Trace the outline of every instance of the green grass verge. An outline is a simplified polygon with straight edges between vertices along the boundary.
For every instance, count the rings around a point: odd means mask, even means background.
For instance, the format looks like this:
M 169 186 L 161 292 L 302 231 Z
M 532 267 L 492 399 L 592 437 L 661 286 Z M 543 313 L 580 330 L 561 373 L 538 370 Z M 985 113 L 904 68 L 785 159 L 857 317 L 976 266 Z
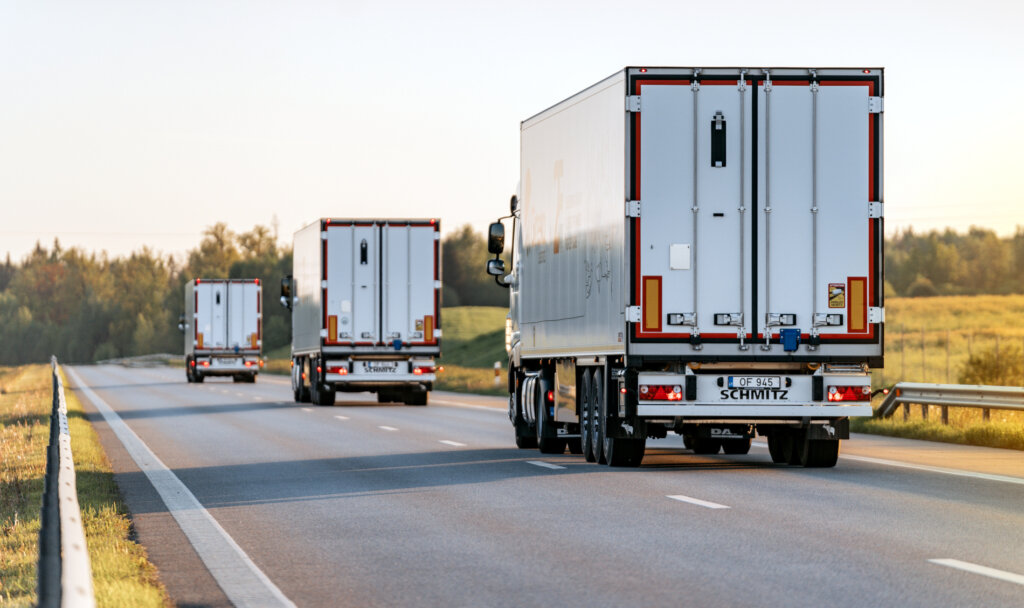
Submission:
M 895 419 L 899 414 L 890 419 L 872 418 L 856 418 L 851 420 L 851 431 L 855 432 L 967 445 L 1024 450 L 1024 425 L 1011 423 L 999 422 L 978 423 L 965 427 L 956 427 L 931 420 L 912 420 L 907 422 Z
M 5 394 L 0 395 L 0 605 L 29 606 L 35 604 L 38 552 L 39 518 L 52 394 L 49 365 L 35 365 L 0 370 L 0 386 Z M 113 479 L 110 466 L 94 431 L 84 416 L 81 404 L 70 390 L 66 395 L 78 491 L 92 567 L 97 606 L 170 606 L 170 601 L 153 565 L 148 561 L 144 548 L 131 540 L 131 522 Z
M 438 390 L 489 395 L 507 395 L 507 374 L 505 370 L 500 371 L 499 384 L 495 386 L 493 369 L 472 368 L 445 364 L 443 370 L 438 373 L 434 388 Z

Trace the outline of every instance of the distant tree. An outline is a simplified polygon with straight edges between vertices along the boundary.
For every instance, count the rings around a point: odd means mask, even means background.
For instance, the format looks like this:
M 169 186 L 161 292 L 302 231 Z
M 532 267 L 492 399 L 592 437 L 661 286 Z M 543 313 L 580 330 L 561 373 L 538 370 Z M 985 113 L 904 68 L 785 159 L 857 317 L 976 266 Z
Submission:
M 443 293 L 454 294 L 457 300 L 455 304 L 443 299 L 445 306 L 457 305 L 470 306 L 475 305 L 508 306 L 508 291 L 496 284 L 493 278 L 485 273 L 485 265 L 490 256 L 487 251 L 487 245 L 484 236 L 474 230 L 467 223 L 452 233 L 442 241 L 442 276 L 444 284 L 450 289 Z
M 186 268 L 186 280 L 197 278 L 227 278 L 232 264 L 239 260 L 241 256 L 236 245 L 236 234 L 227 228 L 227 224 L 219 222 L 203 231 L 204 236 L 198 247 L 189 253 Z
M 937 291 L 931 280 L 922 276 L 918 276 L 917 278 L 907 289 L 906 295 L 909 297 L 932 297 L 938 295 Z

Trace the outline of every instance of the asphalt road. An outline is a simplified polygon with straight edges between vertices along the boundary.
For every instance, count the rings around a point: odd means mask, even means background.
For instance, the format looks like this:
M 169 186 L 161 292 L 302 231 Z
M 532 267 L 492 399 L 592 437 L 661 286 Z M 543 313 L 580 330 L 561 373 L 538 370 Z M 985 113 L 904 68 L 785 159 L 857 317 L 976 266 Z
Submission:
M 835 469 L 806 469 L 772 464 L 762 441 L 746 456 L 695 456 L 682 448 L 679 436 L 651 442 L 641 469 L 616 469 L 585 463 L 581 456 L 550 456 L 515 449 L 502 398 L 432 393 L 430 406 L 378 405 L 370 394 L 342 396 L 334 408 L 294 404 L 285 378 L 262 376 L 254 386 L 217 380 L 190 386 L 178 368 L 73 367 L 72 382 L 95 422 L 135 521 L 137 532 L 178 605 L 419 606 L 1024 606 L 1024 456 L 1020 452 L 861 436 L 844 443 L 843 455 Z M 121 438 L 133 433 L 152 455 L 133 458 Z M 116 414 L 98 414 L 94 397 Z

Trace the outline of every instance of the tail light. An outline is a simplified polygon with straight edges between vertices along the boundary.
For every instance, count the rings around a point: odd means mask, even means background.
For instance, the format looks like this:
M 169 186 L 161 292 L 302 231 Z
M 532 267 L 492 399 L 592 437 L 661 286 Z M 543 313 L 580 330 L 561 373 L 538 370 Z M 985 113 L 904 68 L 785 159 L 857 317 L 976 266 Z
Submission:
M 435 372 L 435 367 L 432 365 L 419 365 L 413 367 L 412 373 L 415 375 L 420 375 L 427 374 Z
M 871 397 L 871 391 L 870 386 L 866 385 L 848 386 L 843 386 L 829 385 L 827 391 L 827 401 L 833 402 L 870 401 Z
M 247 367 L 251 367 L 253 364 L 253 362 L 251 361 L 245 361 L 245 366 Z
M 554 394 L 553 390 L 548 390 L 546 396 L 548 402 L 551 403 L 554 401 Z
M 682 385 L 639 385 L 639 398 L 643 400 L 672 401 L 682 401 L 683 398 Z
M 348 371 L 347 367 L 341 366 L 332 366 L 328 368 L 328 373 L 343 375 L 347 375 Z
M 196 365 L 196 362 L 193 360 L 189 362 L 191 363 L 190 364 L 193 369 Z
M 202 364 L 203 367 L 208 367 L 210 366 L 210 362 L 208 361 L 203 361 Z

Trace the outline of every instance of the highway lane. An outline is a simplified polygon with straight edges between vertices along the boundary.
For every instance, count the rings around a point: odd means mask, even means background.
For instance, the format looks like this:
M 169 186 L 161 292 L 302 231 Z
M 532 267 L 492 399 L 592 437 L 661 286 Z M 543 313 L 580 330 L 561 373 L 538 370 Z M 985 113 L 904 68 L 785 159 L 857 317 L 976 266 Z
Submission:
M 859 436 L 844 445 L 844 455 L 836 469 L 803 469 L 770 464 L 766 449 L 756 446 L 748 456 L 699 457 L 682 450 L 678 436 L 650 443 L 642 469 L 612 469 L 585 463 L 579 456 L 547 456 L 515 449 L 502 398 L 434 393 L 429 408 L 377 404 L 370 395 L 340 396 L 335 408 L 293 404 L 286 379 L 263 376 L 255 386 L 212 380 L 187 386 L 180 369 L 81 366 L 73 370 L 174 473 L 246 556 L 289 600 L 300 606 L 379 606 L 700 605 L 824 604 L 846 606 L 1022 605 L 1024 589 L 1011 575 L 1024 575 L 1024 465 L 1018 452 Z M 232 599 L 222 590 L 104 421 L 96 421 L 139 530 L 176 603 L 194 605 L 228 605 Z M 964 569 L 960 561 L 1010 574 L 1008 580 Z M 950 469 L 1000 476 L 980 479 L 937 470 Z

